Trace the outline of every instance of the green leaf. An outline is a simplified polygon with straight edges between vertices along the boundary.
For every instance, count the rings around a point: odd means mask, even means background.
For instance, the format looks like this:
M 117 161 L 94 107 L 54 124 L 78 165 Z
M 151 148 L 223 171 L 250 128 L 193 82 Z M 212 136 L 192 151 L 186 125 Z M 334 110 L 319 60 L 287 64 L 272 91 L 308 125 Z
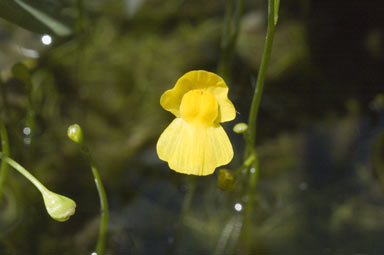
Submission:
M 24 0 L 0 0 L 0 17 L 8 21 L 16 24 L 24 28 L 40 34 L 55 34 L 59 36 L 66 36 L 72 33 L 70 28 L 64 24 L 52 17 L 46 12 L 35 7 L 28 3 Z

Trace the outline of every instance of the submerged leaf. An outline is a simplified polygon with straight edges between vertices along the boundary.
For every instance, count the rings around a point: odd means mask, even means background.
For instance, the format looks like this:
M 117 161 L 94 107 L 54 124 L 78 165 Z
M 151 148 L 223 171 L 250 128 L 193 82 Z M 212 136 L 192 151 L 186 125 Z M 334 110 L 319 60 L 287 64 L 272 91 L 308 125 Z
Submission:
M 0 0 L 0 17 L 8 21 L 16 24 L 24 28 L 40 34 L 53 33 L 59 36 L 66 36 L 71 34 L 71 29 L 67 26 L 53 17 L 43 10 L 37 8 L 22 0 Z

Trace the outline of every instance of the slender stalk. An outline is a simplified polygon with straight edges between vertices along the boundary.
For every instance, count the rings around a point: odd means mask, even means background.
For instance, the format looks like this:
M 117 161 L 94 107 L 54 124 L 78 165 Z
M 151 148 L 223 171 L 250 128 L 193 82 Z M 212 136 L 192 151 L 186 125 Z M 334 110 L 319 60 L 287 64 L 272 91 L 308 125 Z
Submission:
M 247 192 L 247 199 L 248 201 L 244 209 L 244 219 L 242 231 L 243 241 L 245 245 L 245 250 L 249 249 L 249 247 L 252 241 L 250 237 L 251 236 L 249 232 L 251 228 L 250 229 L 251 224 L 251 220 L 253 209 L 256 199 L 256 189 L 258 180 L 259 172 L 259 163 L 256 152 L 254 155 L 255 157 L 251 167 L 249 169 L 249 184 Z M 249 253 L 249 251 L 248 251 L 244 253 Z
M 20 173 L 32 183 L 41 193 L 45 193 L 47 190 L 47 188 L 42 184 L 27 170 L 18 163 L 12 159 L 6 156 L 4 153 L 0 152 L 0 158 L 5 162 L 11 166 Z
M 83 150 L 85 153 L 90 163 L 92 172 L 98 193 L 100 201 L 101 216 L 99 232 L 98 241 L 97 240 L 96 251 L 97 255 L 103 255 L 105 251 L 107 227 L 109 219 L 109 215 L 108 202 L 105 190 L 97 168 L 94 160 L 90 152 L 87 148 L 83 146 Z
M 247 169 L 252 165 L 253 165 L 256 159 L 257 155 L 255 153 L 251 154 L 247 159 L 246 158 L 243 164 L 237 169 L 236 170 L 234 174 L 237 175 L 238 175 L 243 171 L 241 170 Z
M 2 152 L 4 156 L 9 157 L 10 153 L 9 145 L 8 136 L 5 124 L 0 120 L 0 132 L 2 148 Z M 0 169 L 0 206 L 3 200 L 2 198 L 3 192 L 3 191 L 8 170 L 8 166 L 7 162 L 3 159 L 2 158 Z
M 256 198 L 256 187 L 260 170 L 258 156 L 255 147 L 255 143 L 257 123 L 257 119 L 261 101 L 266 73 L 272 50 L 272 46 L 274 37 L 275 27 L 277 23 L 279 0 L 268 0 L 268 25 L 264 48 L 254 94 L 252 101 L 248 122 L 248 132 L 245 136 L 246 144 L 246 153 L 245 157 L 248 158 L 253 155 L 254 159 L 249 168 L 249 184 L 247 193 L 248 201 L 244 211 L 244 222 L 242 232 L 244 247 L 244 253 L 250 253 L 250 245 L 252 241 L 250 237 L 249 229 L 253 208 Z
M 252 101 L 251 108 L 248 121 L 249 143 L 247 147 L 247 152 L 248 154 L 253 147 L 254 149 L 255 142 L 257 123 L 257 119 L 262 95 L 264 86 L 264 82 L 266 73 L 272 50 L 272 46 L 274 37 L 275 27 L 275 12 L 277 15 L 277 10 L 275 10 L 275 0 L 268 0 L 268 25 L 266 38 L 260 67 L 256 83 L 256 87 Z
M 272 50 L 272 46 L 274 37 L 275 27 L 277 23 L 278 10 L 275 6 L 275 1 L 278 5 L 279 1 L 274 0 L 268 0 L 268 25 L 266 39 L 258 77 L 256 82 L 256 86 L 254 96 L 252 100 L 251 109 L 249 116 L 248 125 L 249 137 L 248 137 L 246 154 L 248 155 L 253 154 L 256 159 L 253 163 L 250 169 L 250 179 L 249 194 L 253 194 L 255 191 L 258 176 L 259 172 L 259 164 L 257 158 L 257 154 L 255 150 L 255 142 L 257 123 L 257 118 L 264 86 L 264 81 L 266 73 Z M 250 206 L 250 211 L 252 207 Z M 251 200 L 250 203 L 252 205 Z

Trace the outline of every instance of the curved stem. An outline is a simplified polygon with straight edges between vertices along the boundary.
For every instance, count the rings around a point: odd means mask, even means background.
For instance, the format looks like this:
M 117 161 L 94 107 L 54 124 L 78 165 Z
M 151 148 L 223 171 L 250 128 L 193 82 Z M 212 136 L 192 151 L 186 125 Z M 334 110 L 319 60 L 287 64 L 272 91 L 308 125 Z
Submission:
M 275 0 L 268 0 L 268 25 L 266 38 L 260 67 L 256 83 L 256 87 L 252 101 L 251 108 L 248 121 L 249 143 L 247 147 L 247 154 L 250 153 L 251 148 L 254 148 L 255 142 L 257 123 L 257 118 L 264 86 L 264 82 L 266 73 L 272 50 L 272 46 L 274 37 L 275 27 L 275 14 L 277 18 L 277 12 L 278 12 L 275 8 Z
M 248 132 L 245 136 L 246 144 L 247 144 L 245 157 L 248 158 L 252 156 L 255 157 L 249 168 L 249 184 L 247 193 L 248 201 L 244 211 L 244 222 L 242 231 L 244 244 L 244 253 L 250 253 L 249 249 L 252 241 L 250 237 L 249 229 L 251 222 L 251 218 L 256 197 L 256 189 L 260 170 L 259 167 L 258 155 L 255 149 L 255 143 L 257 123 L 257 119 L 261 101 L 261 97 L 263 92 L 265 78 L 269 61 L 271 55 L 275 29 L 276 23 L 277 25 L 279 0 L 268 0 L 268 25 L 264 48 L 263 54 L 257 79 L 256 86 L 251 106 L 248 122 Z
M 236 170 L 234 174 L 236 175 L 240 174 L 242 170 L 249 168 L 254 162 L 255 161 L 257 156 L 256 153 L 252 153 L 247 159 L 245 159 L 244 163 L 237 169 Z
M 5 162 L 11 166 L 20 173 L 32 183 L 41 193 L 45 193 L 47 190 L 47 188 L 42 184 L 27 170 L 18 163 L 12 159 L 6 156 L 4 153 L 0 152 L 0 158 Z
M 106 239 L 107 227 L 109 219 L 109 215 L 108 202 L 105 190 L 97 168 L 95 162 L 88 149 L 89 148 L 83 147 L 83 151 L 84 151 L 91 165 L 91 168 L 94 179 L 98 193 L 100 201 L 101 216 L 99 234 L 96 249 L 96 253 L 99 255 L 103 255 L 105 250 Z

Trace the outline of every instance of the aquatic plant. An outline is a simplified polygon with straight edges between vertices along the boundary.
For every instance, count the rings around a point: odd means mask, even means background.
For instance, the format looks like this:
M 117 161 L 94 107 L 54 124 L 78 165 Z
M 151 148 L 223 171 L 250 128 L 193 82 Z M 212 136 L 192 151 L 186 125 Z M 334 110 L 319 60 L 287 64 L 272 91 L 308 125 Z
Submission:
M 12 159 L 6 156 L 0 152 L 0 159 L 4 162 L 11 166 L 21 174 L 27 179 L 40 191 L 43 198 L 46 209 L 48 213 L 51 217 L 57 221 L 62 222 L 66 221 L 75 213 L 76 203 L 71 199 L 62 195 L 57 194 L 53 192 L 48 189 L 26 169 L 18 163 Z
M 228 84 L 231 85 L 231 74 L 232 64 L 242 12 L 243 1 L 236 1 L 228 0 L 227 12 L 223 31 L 221 47 L 221 59 L 218 64 L 217 73 L 200 70 L 190 71 L 178 79 L 174 87 L 163 94 L 160 99 L 160 105 L 176 117 L 162 133 L 157 141 L 156 150 L 160 159 L 167 162 L 170 168 L 179 173 L 191 175 L 205 176 L 213 174 L 218 167 L 228 164 L 232 161 L 234 154 L 231 142 L 221 124 L 236 119 L 236 109 L 228 97 Z M 236 170 L 232 170 L 228 167 L 218 170 L 217 186 L 224 191 L 231 191 L 236 190 L 238 182 L 245 184 L 241 189 L 246 191 L 242 195 L 247 197 L 247 204 L 236 203 L 235 210 L 242 213 L 241 222 L 241 235 L 238 241 L 241 253 L 249 253 L 252 239 L 249 228 L 257 193 L 256 189 L 260 170 L 258 158 L 258 153 L 255 149 L 257 121 L 266 72 L 271 53 L 275 27 L 277 23 L 279 0 L 269 0 L 268 30 L 263 54 L 247 123 L 237 123 L 233 129 L 234 132 L 243 136 L 246 146 L 244 156 Z M 84 142 L 82 129 L 77 123 L 68 127 L 67 134 L 69 138 L 79 146 L 86 156 L 91 168 L 99 196 L 101 217 L 99 227 L 99 234 L 96 251 L 99 255 L 105 253 L 107 227 L 109 219 L 109 213 L 107 196 L 98 170 L 89 149 Z M 9 150 L 3 143 L 2 152 L 2 175 L 6 176 L 6 166 L 4 162 L 13 166 L 34 183 L 42 193 L 47 210 L 51 217 L 60 221 L 67 220 L 74 212 L 76 204 L 70 199 L 52 192 L 43 187 L 38 181 L 16 162 L 9 158 Z M 184 220 L 184 216 L 188 213 L 196 187 L 197 177 L 190 177 L 188 191 L 182 205 L 179 230 Z M 29 97 L 27 108 L 31 132 L 35 132 L 35 110 Z M 23 65 L 18 65 L 14 67 L 14 73 L 21 73 L 20 78 L 27 84 L 31 85 L 31 80 Z M 50 16 L 40 15 L 27 6 L 26 11 L 38 16 L 38 21 L 44 25 L 51 24 Z M 215 253 L 219 254 L 227 245 L 222 238 Z M 7 141 L 5 126 L 2 125 L 2 140 Z M 0 195 L 1 193 L 1 183 L 6 179 L 0 176 Z M 48 30 L 55 31 L 52 26 L 48 26 Z M 64 26 L 59 26 L 59 30 L 63 30 Z M 82 6 L 81 0 L 78 6 Z
M 108 220 L 109 222 L 109 216 L 108 201 L 104 186 L 99 173 L 98 169 L 94 160 L 90 152 L 88 147 L 83 143 L 83 132 L 79 124 L 73 124 L 68 127 L 67 133 L 68 137 L 74 142 L 79 145 L 89 161 L 96 186 L 98 192 L 100 203 L 100 212 L 101 216 L 99 228 L 99 232 L 98 239 L 96 247 L 96 253 L 99 255 L 103 255 L 105 251 L 107 230 Z

